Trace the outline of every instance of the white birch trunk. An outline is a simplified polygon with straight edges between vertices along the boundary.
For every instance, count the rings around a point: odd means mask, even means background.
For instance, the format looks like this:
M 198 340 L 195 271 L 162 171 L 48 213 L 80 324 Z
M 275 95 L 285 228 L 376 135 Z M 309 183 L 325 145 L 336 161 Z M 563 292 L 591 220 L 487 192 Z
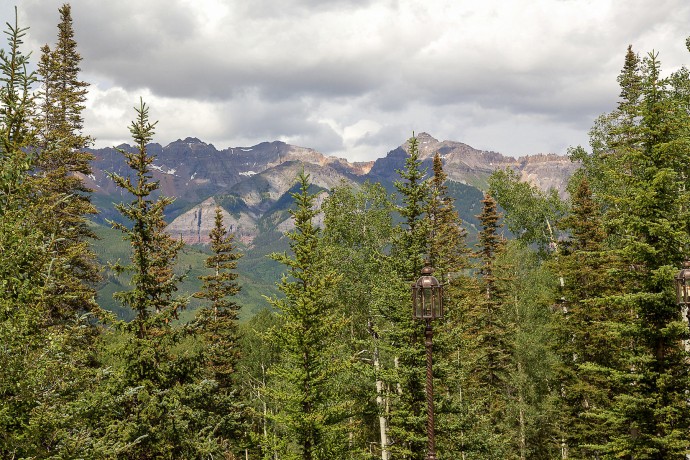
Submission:
M 387 429 L 387 421 L 386 417 L 387 411 L 387 405 L 384 400 L 383 381 L 379 378 L 380 365 L 378 347 L 374 348 L 374 364 L 376 376 L 376 383 L 377 395 L 376 399 L 381 415 L 379 416 L 380 432 L 380 439 L 382 460 L 389 460 L 389 452 L 387 448 L 388 444 Z

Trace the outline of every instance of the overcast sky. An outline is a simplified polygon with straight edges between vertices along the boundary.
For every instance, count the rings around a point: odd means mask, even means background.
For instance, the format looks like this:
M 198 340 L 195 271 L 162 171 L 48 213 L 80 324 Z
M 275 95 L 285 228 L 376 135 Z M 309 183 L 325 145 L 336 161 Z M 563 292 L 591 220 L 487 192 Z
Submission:
M 151 117 L 158 121 L 156 141 L 163 144 L 191 135 L 220 148 L 250 146 L 263 141 L 281 140 L 352 160 L 367 160 L 383 156 L 416 131 L 513 156 L 550 152 L 564 154 L 569 146 L 586 145 L 594 118 L 614 107 L 618 96 L 617 79 L 628 43 L 642 55 L 656 49 L 666 74 L 690 61 L 684 40 L 690 33 L 690 2 L 684 0 L 168 0 L 71 1 L 77 46 L 82 56 L 82 78 L 91 83 L 84 128 L 97 139 L 96 147 L 115 145 L 129 139 L 128 126 L 141 95 L 150 106 Z M 55 43 L 61 0 L 17 0 L 21 25 L 30 26 L 26 44 L 36 62 L 40 45 Z M 12 0 L 0 0 L 3 22 L 13 19 Z

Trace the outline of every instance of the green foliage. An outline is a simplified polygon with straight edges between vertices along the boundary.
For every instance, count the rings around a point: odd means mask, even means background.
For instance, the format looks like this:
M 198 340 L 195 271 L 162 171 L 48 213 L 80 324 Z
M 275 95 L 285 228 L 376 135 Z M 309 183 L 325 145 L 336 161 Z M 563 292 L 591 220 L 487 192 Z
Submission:
M 347 415 L 345 408 L 338 404 L 338 388 L 334 384 L 336 375 L 346 365 L 341 354 L 337 352 L 338 344 L 335 339 L 346 322 L 336 313 L 326 294 L 336 283 L 335 273 L 324 268 L 321 250 L 321 235 L 313 220 L 318 212 L 314 207 L 315 195 L 309 194 L 309 176 L 302 171 L 298 177 L 299 193 L 292 194 L 297 208 L 290 211 L 295 221 L 295 229 L 289 234 L 292 257 L 285 254 L 273 254 L 273 258 L 288 267 L 288 274 L 284 275 L 279 287 L 285 297 L 281 299 L 271 299 L 271 303 L 283 314 L 282 328 L 273 330 L 270 337 L 282 346 L 281 362 L 271 370 L 273 385 L 268 389 L 279 410 L 272 417 L 294 442 L 290 449 L 293 455 L 309 460 L 339 458 L 347 447 L 341 422 Z
M 433 170 L 434 174 L 430 182 L 430 192 L 426 214 L 429 221 L 430 233 L 428 237 L 428 251 L 430 264 L 435 270 L 442 283 L 454 275 L 467 268 L 469 264 L 468 259 L 469 250 L 466 245 L 466 230 L 462 227 L 462 223 L 454 206 L 454 202 L 448 191 L 446 183 L 447 176 L 443 170 L 441 158 L 437 153 L 433 161 Z
M 555 276 L 541 260 L 539 254 L 526 248 L 520 243 L 510 242 L 499 261 L 501 279 L 508 281 L 506 301 L 505 310 L 506 320 L 512 324 L 511 339 L 512 358 L 509 382 L 507 413 L 504 430 L 518 435 L 508 438 L 511 449 L 518 453 L 520 458 L 534 458 L 543 459 L 556 458 L 560 453 L 559 448 L 554 441 L 557 437 L 557 393 L 553 385 L 559 360 L 552 348 L 554 337 L 552 327 L 552 307 L 556 289 Z
M 268 340 L 271 331 L 281 328 L 283 316 L 264 308 L 249 320 L 239 326 L 240 332 L 239 337 L 240 347 L 243 352 L 238 363 L 238 378 L 240 385 L 242 399 L 245 403 L 249 413 L 249 435 L 251 442 L 250 458 L 271 458 L 275 452 L 280 450 L 278 436 L 283 432 L 271 421 L 278 410 L 277 404 L 270 396 L 269 387 L 271 370 L 280 360 L 280 346 L 277 342 Z
M 561 253 L 552 263 L 562 278 L 560 311 L 555 316 L 556 348 L 561 358 L 559 373 L 561 389 L 561 418 L 562 436 L 572 456 L 594 456 L 598 450 L 591 447 L 605 442 L 611 427 L 600 427 L 603 420 L 595 414 L 611 408 L 611 395 L 620 391 L 611 377 L 611 369 L 619 365 L 621 352 L 627 348 L 626 341 L 616 331 L 617 325 L 629 322 L 629 313 L 619 305 L 610 302 L 610 296 L 620 294 L 615 275 L 625 269 L 613 255 L 606 251 L 606 237 L 599 209 L 593 199 L 588 180 L 583 177 L 572 199 L 571 213 L 561 226 L 572 234 L 571 240 L 562 245 Z
M 553 248 L 556 244 L 559 236 L 555 225 L 561 219 L 565 212 L 565 205 L 554 188 L 545 192 L 536 187 L 521 181 L 517 173 L 512 169 L 496 170 L 489 178 L 490 194 L 494 197 L 498 204 L 506 213 L 505 221 L 508 228 L 523 244 L 535 244 L 540 254 L 545 256 L 549 248 Z
M 53 455 L 71 456 L 83 435 L 76 426 L 80 423 L 80 395 L 89 389 L 92 375 L 94 336 L 97 332 L 86 317 L 78 315 L 55 315 L 55 305 L 65 303 L 65 297 L 57 299 L 55 288 L 60 282 L 65 262 L 69 257 L 57 236 L 46 231 L 48 218 L 46 204 L 36 198 L 40 192 L 29 173 L 34 164 L 33 148 L 36 140 L 33 124 L 36 114 L 35 100 L 30 91 L 35 79 L 34 74 L 27 72 L 28 57 L 19 50 L 26 30 L 8 23 L 8 51 L 0 50 L 0 67 L 3 85 L 0 89 L 0 252 L 2 259 L 0 267 L 0 397 L 0 455 L 4 458 L 43 458 Z M 50 224 L 67 225 L 66 220 Z M 79 293 L 70 293 L 70 297 L 77 297 Z M 84 276 L 77 283 L 88 281 Z
M 116 204 L 116 209 L 133 224 L 131 229 L 122 223 L 111 222 L 113 228 L 120 230 L 132 247 L 132 262 L 128 265 L 114 264 L 113 269 L 118 273 L 129 272 L 134 289 L 117 293 L 115 297 L 128 307 L 136 312 L 133 328 L 140 338 L 146 337 L 148 327 L 156 328 L 177 318 L 179 310 L 184 306 L 184 301 L 174 300 L 172 296 L 177 290 L 179 277 L 174 274 L 172 268 L 178 253 L 183 248 L 183 243 L 174 240 L 164 232 L 166 224 L 163 218 L 163 212 L 166 206 L 172 202 L 173 198 L 161 197 L 154 201 L 149 198 L 152 192 L 159 188 L 159 182 L 151 180 L 150 166 L 155 158 L 147 154 L 146 147 L 153 137 L 154 127 L 148 120 L 148 109 L 142 101 L 136 110 L 137 118 L 129 128 L 137 147 L 137 151 L 133 153 L 120 151 L 126 158 L 128 164 L 137 175 L 134 183 L 131 178 L 112 174 L 111 177 L 117 185 L 135 197 L 131 204 Z
M 511 299 L 506 295 L 513 280 L 502 276 L 509 270 L 502 265 L 500 260 L 505 251 L 505 240 L 499 232 L 502 226 L 495 201 L 490 195 L 486 195 L 483 201 L 483 209 L 478 218 L 482 224 L 476 255 L 479 260 L 479 274 L 470 305 L 465 313 L 464 341 L 467 345 L 467 396 L 472 401 L 477 420 L 474 429 L 484 434 L 483 447 L 474 445 L 474 449 L 486 449 L 495 454 L 508 457 L 510 451 L 505 424 L 511 399 L 513 384 L 510 374 L 515 370 L 514 351 L 515 320 L 507 309 Z
M 251 252 L 245 252 L 242 258 L 238 260 L 238 276 L 237 281 L 243 288 L 234 296 L 243 308 L 238 312 L 240 322 L 248 320 L 255 314 L 270 306 L 264 297 L 278 293 L 274 280 L 280 276 L 279 264 L 266 258 L 265 253 L 281 246 L 274 241 L 270 247 L 258 242 Z M 120 319 L 131 321 L 134 317 L 134 313 L 130 308 L 124 307 L 112 297 L 115 292 L 122 291 L 124 286 L 130 286 L 131 275 L 125 272 L 118 274 L 108 266 L 109 262 L 125 260 L 129 257 L 130 245 L 122 239 L 120 232 L 109 227 L 92 224 L 92 230 L 97 238 L 91 242 L 94 251 L 98 256 L 98 261 L 103 267 L 102 281 L 97 284 L 97 296 L 100 307 L 113 313 Z M 201 290 L 202 282 L 198 277 L 213 274 L 212 270 L 206 267 L 206 260 L 209 255 L 209 248 L 189 245 L 183 248 L 178 255 L 173 272 L 179 277 L 178 294 L 183 297 L 190 296 Z M 191 297 L 186 309 L 180 312 L 178 321 L 187 322 L 192 321 L 197 311 L 204 302 L 200 299 Z
M 583 371 L 583 378 L 570 386 L 570 408 L 574 410 L 578 398 L 586 402 L 580 412 L 590 422 L 576 428 L 582 435 L 572 442 L 578 448 L 613 456 L 627 456 L 634 452 L 636 458 L 683 458 L 687 452 L 688 411 L 686 390 L 688 386 L 688 352 L 680 345 L 688 336 L 687 325 L 682 325 L 680 314 L 671 294 L 671 276 L 684 254 L 680 249 L 688 247 L 688 138 L 688 71 L 682 70 L 665 79 L 661 78 L 658 56 L 652 52 L 642 62 L 629 48 L 620 77 L 621 100 L 617 109 L 599 118 L 591 134 L 592 153 L 588 154 L 582 149 L 573 152 L 573 157 L 583 162 L 581 177 L 586 178 L 592 193 L 577 193 L 575 212 L 587 213 L 590 227 L 575 226 L 573 253 L 566 258 L 564 269 L 586 282 L 592 288 L 583 292 L 580 286 L 567 288 L 575 301 L 572 315 L 574 344 L 584 355 L 564 362 Z M 599 242 L 601 231 L 596 232 L 598 216 L 589 209 L 600 210 L 605 240 Z M 583 337 L 582 322 L 598 324 Z M 605 342 L 606 350 L 596 348 Z
M 32 144 L 34 133 L 31 124 L 35 111 L 35 98 L 31 90 L 32 86 L 37 80 L 35 73 L 28 71 L 29 55 L 22 53 L 23 39 L 28 28 L 19 27 L 16 18 L 16 7 L 15 10 L 15 24 L 6 23 L 7 28 L 4 32 L 7 37 L 7 51 L 0 48 L 0 66 L 2 86 L 0 90 L 0 96 L 2 103 L 0 110 L 0 115 L 2 122 L 2 143 L 0 153 L 4 165 L 18 155 L 21 148 L 27 148 Z M 17 179 L 8 172 L 2 175 L 4 187 L 7 187 L 8 179 Z M 26 161 L 19 161 L 15 160 L 14 166 L 23 166 L 28 168 Z
M 351 321 L 347 340 L 354 339 L 361 340 L 371 336 L 370 328 L 374 313 L 372 308 L 373 296 L 372 287 L 386 281 L 381 275 L 392 239 L 393 231 L 392 216 L 393 206 L 383 187 L 377 184 L 366 183 L 358 190 L 345 185 L 334 188 L 322 207 L 324 214 L 324 227 L 323 240 L 327 257 L 326 264 L 339 274 L 339 280 L 329 295 Z
M 82 133 L 83 123 L 82 115 L 88 84 L 79 80 L 78 75 L 81 58 L 76 49 L 70 6 L 66 4 L 59 9 L 60 17 L 57 43 L 53 52 L 45 45 L 38 69 L 43 88 L 40 94 L 40 116 L 35 118 L 38 136 L 36 143 L 38 149 L 34 173 L 31 177 L 36 191 L 34 199 L 42 208 L 43 218 L 39 224 L 46 235 L 51 235 L 53 250 L 58 255 L 53 265 L 51 282 L 48 284 L 51 314 L 55 320 L 61 320 L 74 314 L 89 311 L 97 311 L 94 295 L 93 283 L 99 279 L 95 258 L 88 241 L 94 236 L 88 224 L 87 217 L 97 212 L 91 201 L 90 192 L 84 185 L 82 177 L 91 172 L 90 162 L 94 156 L 84 151 L 92 141 Z
M 209 456 L 229 454 L 232 448 L 227 438 L 237 430 L 236 413 L 222 412 L 235 407 L 226 377 L 232 370 L 225 366 L 225 355 L 207 350 L 205 341 L 192 329 L 173 322 L 187 299 L 175 297 L 179 280 L 172 267 L 183 244 L 164 233 L 163 211 L 171 199 L 163 197 L 151 201 L 150 195 L 158 188 L 158 183 L 151 180 L 149 167 L 154 158 L 146 153 L 146 145 L 152 140 L 154 124 L 148 122 L 148 109 L 142 101 L 130 129 L 137 146 L 137 152 L 122 152 L 136 174 L 134 179 L 113 175 L 115 183 L 135 197 L 131 203 L 118 205 L 117 209 L 133 224 L 130 228 L 121 223 L 112 223 L 131 245 L 131 264 L 123 265 L 119 262 L 113 267 L 119 272 L 128 271 L 131 275 L 132 290 L 116 293 L 122 304 L 136 312 L 131 323 L 117 322 L 113 340 L 103 356 L 114 356 L 112 371 L 104 375 L 91 409 L 97 414 L 95 442 L 91 446 L 90 456 L 117 458 L 205 458 Z M 207 292 L 219 310 L 227 306 L 224 298 Z M 221 253 L 225 250 L 223 238 L 219 231 Z M 221 255 L 219 263 L 223 264 L 227 261 Z
M 89 172 L 88 137 L 82 131 L 87 83 L 82 82 L 69 4 L 62 7 L 56 45 L 43 47 L 38 69 L 42 87 L 35 97 L 36 78 L 21 47 L 26 28 L 8 24 L 6 48 L 0 53 L 0 458 L 154 458 L 373 459 L 423 459 L 427 453 L 423 326 L 411 319 L 409 286 L 428 257 L 444 285 L 445 320 L 434 322 L 434 378 L 438 458 L 491 459 L 603 458 L 685 459 L 690 429 L 688 327 L 672 295 L 671 278 L 690 249 L 690 71 L 682 67 L 664 79 L 656 53 L 641 60 L 629 47 L 619 76 L 620 100 L 615 110 L 598 118 L 591 132 L 591 152 L 576 147 L 570 155 L 583 166 L 570 182 L 568 207 L 554 191 L 544 192 L 521 181 L 513 170 L 497 171 L 482 202 L 474 189 L 447 180 L 439 154 L 434 156 L 432 177 L 426 178 L 415 136 L 408 141 L 409 153 L 392 198 L 380 184 L 342 185 L 328 192 L 312 185 L 303 170 L 290 194 L 275 202 L 259 226 L 264 230 L 252 255 L 242 258 L 217 209 L 209 250 L 188 249 L 165 233 L 164 212 L 174 201 L 159 195 L 159 184 L 151 179 L 152 156 L 146 150 L 155 130 L 142 101 L 130 129 L 137 148 L 123 153 L 132 173 L 111 178 L 132 200 L 116 206 L 123 218 L 111 224 L 122 239 L 86 221 L 95 209 L 80 177 Z M 97 270 L 91 247 L 113 262 L 99 285 L 101 294 L 114 291 L 128 322 L 107 316 L 93 301 Z M 471 197 L 462 207 L 467 215 L 480 204 L 481 214 L 466 221 L 477 231 L 476 253 L 469 254 L 454 197 Z M 289 212 L 296 227 L 283 238 L 276 226 Z M 317 227 L 316 197 L 325 191 L 323 230 Z M 277 293 L 269 299 L 274 312 L 244 300 Z M 244 209 L 234 194 L 222 199 L 234 214 Z M 504 240 L 499 204 L 516 242 Z M 286 269 L 277 291 L 266 283 L 280 268 Z M 241 303 L 247 322 L 239 325 Z M 278 252 L 288 242 L 291 254 Z
M 208 378 L 214 381 L 218 390 L 208 396 L 207 408 L 214 414 L 214 434 L 223 445 L 237 444 L 236 440 L 244 434 L 243 410 L 238 399 L 238 379 L 236 375 L 237 365 L 240 355 L 237 326 L 239 306 L 231 299 L 240 291 L 235 270 L 241 254 L 235 253 L 234 236 L 223 226 L 222 210 L 216 207 L 215 224 L 210 234 L 212 254 L 206 259 L 206 266 L 214 272 L 200 277 L 203 282 L 202 290 L 194 296 L 210 301 L 210 305 L 198 310 L 195 324 L 204 347 L 205 363 L 205 372 Z
M 387 449 L 386 434 L 387 425 L 385 396 L 381 374 L 380 339 L 377 330 L 385 329 L 379 314 L 381 293 L 395 275 L 388 253 L 394 231 L 392 220 L 393 205 L 384 188 L 379 184 L 364 183 L 359 189 L 344 185 L 334 188 L 322 207 L 325 226 L 323 236 L 325 264 L 338 274 L 338 282 L 328 294 L 329 299 L 347 320 L 349 327 L 342 330 L 338 339 L 345 345 L 344 353 L 354 361 L 352 366 L 344 371 L 339 383 L 341 400 L 345 398 L 350 407 L 348 423 L 352 448 L 350 458 L 366 458 L 373 445 L 385 445 L 381 449 Z
M 429 250 L 430 225 L 427 216 L 429 201 L 429 183 L 424 178 L 427 171 L 421 170 L 417 139 L 413 137 L 408 141 L 409 151 L 404 170 L 398 171 L 401 180 L 394 183 L 401 197 L 402 204 L 397 210 L 404 220 L 394 234 L 389 268 L 385 271 L 393 278 L 376 291 L 380 298 L 377 307 L 381 319 L 375 325 L 375 330 L 381 339 L 382 372 L 381 377 L 387 389 L 389 416 L 390 453 L 393 458 L 399 457 L 415 459 L 423 459 L 426 448 L 426 398 L 424 389 L 425 375 L 425 348 L 421 339 L 423 328 L 412 318 L 409 289 L 409 283 L 420 276 L 423 261 Z
M 399 235 L 401 241 L 396 245 L 396 249 L 402 251 L 398 261 L 403 264 L 400 271 L 409 281 L 419 274 L 423 264 L 423 259 L 427 249 L 428 222 L 424 217 L 429 197 L 429 183 L 425 180 L 426 170 L 421 168 L 422 163 L 419 154 L 417 138 L 413 136 L 408 141 L 409 154 L 405 162 L 405 169 L 397 171 L 401 180 L 394 183 L 394 184 L 402 199 L 402 205 L 398 207 L 398 213 L 402 216 L 406 230 Z

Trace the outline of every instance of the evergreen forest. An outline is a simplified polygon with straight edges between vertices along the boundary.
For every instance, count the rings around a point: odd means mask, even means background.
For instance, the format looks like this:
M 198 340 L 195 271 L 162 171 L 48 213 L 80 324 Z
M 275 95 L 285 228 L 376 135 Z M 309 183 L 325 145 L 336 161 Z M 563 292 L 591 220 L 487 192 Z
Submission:
M 165 210 L 175 199 L 160 195 L 147 145 L 154 140 L 156 125 L 145 102 L 136 100 L 129 129 L 135 150 L 122 152 L 132 174 L 110 176 L 124 194 L 111 225 L 129 249 L 128 257 L 101 265 L 94 251 L 96 208 L 82 178 L 90 172 L 92 138 L 85 132 L 83 115 L 89 84 L 80 79 L 80 63 L 69 4 L 60 7 L 56 41 L 33 55 L 22 43 L 27 29 L 15 20 L 6 25 L 0 62 L 0 459 L 70 459 L 421 460 L 427 458 L 427 413 L 424 323 L 413 319 L 410 286 L 429 262 L 443 288 L 444 318 L 433 322 L 433 370 L 436 458 L 445 460 L 578 459 L 683 460 L 690 458 L 690 313 L 677 304 L 674 279 L 690 252 L 690 72 L 686 67 L 664 75 L 658 53 L 640 54 L 630 47 L 621 57 L 618 105 L 594 120 L 588 147 L 572 147 L 569 157 L 581 166 L 571 179 L 566 198 L 524 183 L 511 169 L 494 172 L 480 206 L 478 234 L 469 236 L 458 216 L 438 153 L 430 170 L 423 168 L 415 135 L 408 140 L 408 157 L 391 194 L 379 184 L 345 185 L 326 191 L 313 187 L 305 171 L 295 177 L 288 250 L 270 255 L 284 269 L 275 291 L 265 292 L 270 307 L 240 321 L 242 289 L 236 266 L 243 254 L 218 209 L 197 292 L 185 293 L 178 289 L 186 274 L 176 269 L 185 244 L 165 233 Z M 130 283 L 106 301 L 95 295 L 105 268 L 126 277 Z M 126 321 L 103 307 L 107 301 L 129 312 Z

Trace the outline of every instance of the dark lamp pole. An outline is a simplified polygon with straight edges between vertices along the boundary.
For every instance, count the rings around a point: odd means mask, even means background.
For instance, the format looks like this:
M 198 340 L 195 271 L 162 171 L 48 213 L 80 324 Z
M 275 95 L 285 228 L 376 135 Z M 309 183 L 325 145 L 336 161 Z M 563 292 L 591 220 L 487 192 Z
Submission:
M 442 286 L 436 278 L 432 276 L 433 270 L 428 264 L 422 270 L 422 275 L 412 286 L 412 295 L 413 315 L 416 320 L 424 320 L 426 324 L 425 333 L 426 359 L 426 377 L 427 421 L 428 450 L 426 460 L 436 460 L 435 447 L 433 389 L 432 352 L 432 341 L 433 333 L 430 321 L 443 317 Z

